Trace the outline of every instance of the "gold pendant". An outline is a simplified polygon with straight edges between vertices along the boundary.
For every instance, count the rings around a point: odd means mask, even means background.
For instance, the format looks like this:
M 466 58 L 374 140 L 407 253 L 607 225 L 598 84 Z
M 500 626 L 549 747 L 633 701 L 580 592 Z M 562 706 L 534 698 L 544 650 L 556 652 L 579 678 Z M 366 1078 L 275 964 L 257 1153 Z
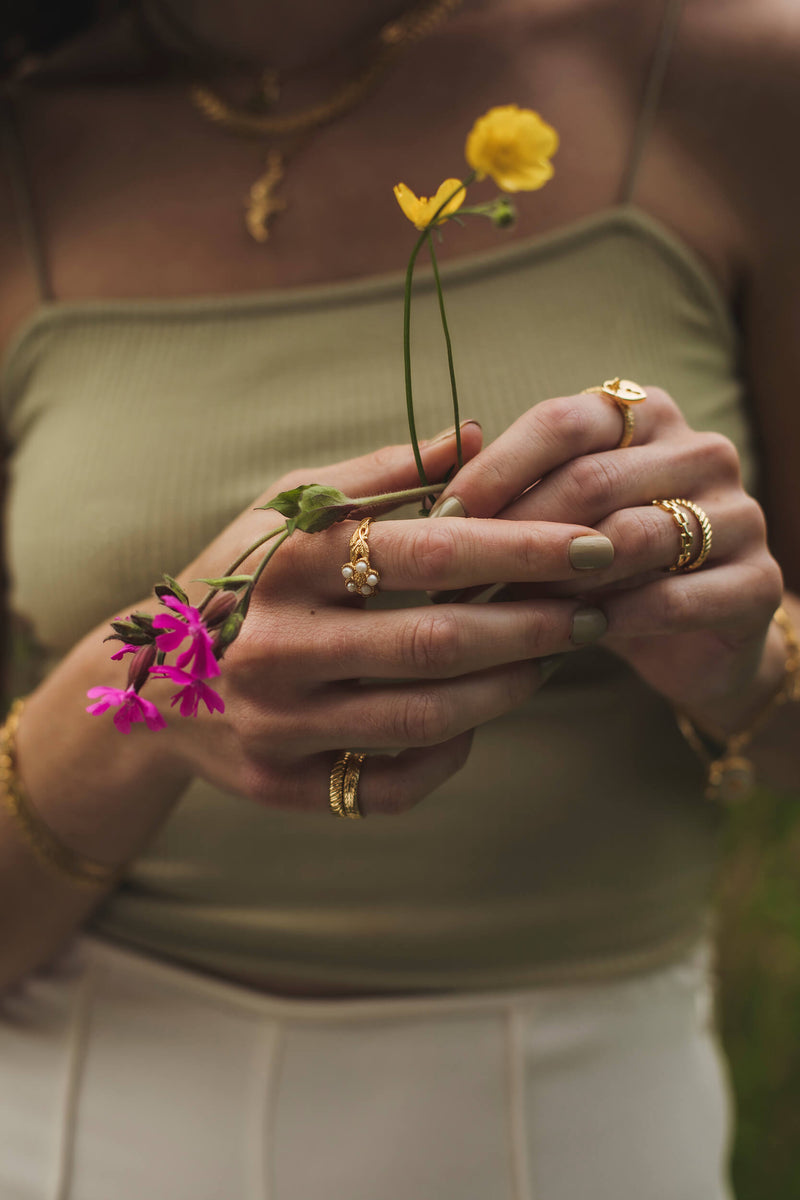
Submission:
M 251 186 L 246 203 L 245 222 L 248 232 L 257 243 L 265 243 L 269 237 L 269 222 L 274 215 L 286 208 L 286 202 L 273 194 L 283 179 L 285 172 L 283 155 L 278 150 L 273 150 L 268 153 L 266 169 Z

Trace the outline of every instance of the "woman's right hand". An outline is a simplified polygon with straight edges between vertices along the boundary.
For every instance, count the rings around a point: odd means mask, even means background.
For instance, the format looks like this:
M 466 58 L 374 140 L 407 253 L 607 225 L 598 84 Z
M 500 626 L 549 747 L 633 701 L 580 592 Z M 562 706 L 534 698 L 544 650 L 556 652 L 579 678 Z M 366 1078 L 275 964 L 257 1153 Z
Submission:
M 365 814 L 402 812 L 421 800 L 465 764 L 473 728 L 519 705 L 540 687 L 548 671 L 535 660 L 570 650 L 603 634 L 604 618 L 574 598 L 484 605 L 423 605 L 386 611 L 369 608 L 346 591 L 341 573 L 356 522 L 348 521 L 315 535 L 296 533 L 279 549 L 259 580 L 243 630 L 222 661 L 222 675 L 212 682 L 225 701 L 225 713 L 189 719 L 172 716 L 167 736 L 184 769 L 265 805 L 320 812 L 328 807 L 328 777 L 339 750 L 356 747 L 369 752 L 358 795 Z M 378 522 L 370 527 L 370 553 L 385 592 L 454 589 L 493 582 L 573 580 L 588 574 L 571 566 L 570 547 L 577 537 L 597 537 L 593 530 L 575 524 L 444 519 Z M 257 503 L 311 478 L 357 497 L 418 486 L 410 447 L 395 446 L 320 470 L 294 472 L 276 483 Z M 180 576 L 187 590 L 200 577 L 216 575 L 275 521 L 268 512 L 248 510 L 235 520 Z M 454 459 L 453 436 L 432 441 L 422 450 L 429 479 L 442 478 Z M 480 428 L 470 423 L 461 431 L 467 458 L 480 449 Z M 170 685 L 160 683 L 147 690 L 165 712 Z

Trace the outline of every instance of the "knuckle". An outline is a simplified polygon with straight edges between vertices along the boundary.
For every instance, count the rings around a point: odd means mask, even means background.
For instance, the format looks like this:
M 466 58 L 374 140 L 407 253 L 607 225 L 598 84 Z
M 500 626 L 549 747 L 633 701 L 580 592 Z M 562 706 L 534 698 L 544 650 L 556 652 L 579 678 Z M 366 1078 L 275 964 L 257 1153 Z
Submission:
M 744 532 L 754 541 L 766 544 L 767 536 L 767 524 L 764 512 L 760 504 L 754 498 L 747 496 L 744 501 L 741 521 Z
M 381 447 L 372 452 L 372 457 L 373 461 L 379 468 L 394 469 L 397 464 L 398 453 L 401 448 L 397 445 L 392 444 Z
M 263 804 L 268 803 L 275 792 L 275 779 L 272 771 L 268 765 L 258 759 L 248 756 L 244 760 L 240 770 L 238 789 L 245 798 L 257 804 Z
M 751 568 L 752 582 L 749 592 L 755 603 L 765 614 L 771 616 L 781 603 L 783 592 L 783 576 L 779 566 L 769 553 L 765 552 L 756 559 Z
M 685 426 L 686 422 L 681 410 L 670 394 L 664 389 L 660 387 L 648 387 L 646 388 L 647 396 L 647 405 L 651 412 L 651 416 L 655 416 L 660 423 L 679 424 Z
M 668 583 L 662 590 L 660 596 L 660 626 L 664 632 L 678 632 L 687 629 L 692 623 L 692 619 L 695 614 L 693 601 L 689 590 L 675 580 Z
M 425 746 L 434 745 L 446 739 L 450 722 L 449 704 L 441 690 L 436 688 L 427 689 L 415 689 L 398 701 L 393 722 L 395 735 L 399 744 L 406 746 Z
M 422 676 L 437 676 L 450 674 L 457 664 L 461 651 L 461 635 L 458 614 L 449 609 L 439 609 L 432 612 L 424 610 L 412 620 L 408 634 L 408 651 L 405 657 L 415 672 Z
M 536 408 L 536 416 L 543 435 L 548 442 L 559 444 L 565 451 L 564 458 L 570 458 L 580 454 L 588 443 L 593 419 L 590 405 L 586 402 L 591 398 L 584 396 L 570 396 L 544 401 Z
M 414 555 L 425 581 L 429 581 L 429 586 L 435 587 L 440 583 L 445 584 L 455 559 L 457 551 L 455 532 L 446 525 L 434 520 L 424 523 L 424 531 L 415 535 Z
M 709 432 L 696 435 L 696 452 L 699 460 L 698 465 L 704 481 L 713 478 L 739 483 L 741 478 L 741 466 L 738 451 L 730 439 L 716 432 Z
M 663 557 L 665 539 L 672 550 L 672 542 L 677 542 L 677 531 L 671 517 L 659 509 L 652 508 L 648 510 L 630 509 L 625 518 L 629 528 L 625 541 L 629 545 L 631 556 L 635 558 L 641 557 L 649 561 L 655 561 Z M 654 521 L 652 515 L 657 512 L 665 518 L 662 522 L 657 516 Z
M 590 508 L 602 511 L 611 511 L 615 506 L 613 497 L 619 485 L 619 477 L 612 455 L 587 455 L 576 460 L 572 465 L 573 482 L 576 489 Z

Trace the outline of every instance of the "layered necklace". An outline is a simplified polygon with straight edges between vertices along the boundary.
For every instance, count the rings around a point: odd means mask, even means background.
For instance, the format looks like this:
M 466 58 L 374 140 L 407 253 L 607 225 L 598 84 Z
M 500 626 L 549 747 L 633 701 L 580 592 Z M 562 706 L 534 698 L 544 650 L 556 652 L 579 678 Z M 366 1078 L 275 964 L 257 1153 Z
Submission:
M 280 190 L 290 160 L 316 132 L 350 112 L 373 91 L 394 59 L 405 49 L 433 33 L 464 0 L 428 0 L 382 26 L 365 47 L 358 67 L 326 98 L 294 112 L 274 112 L 280 100 L 282 83 L 298 71 L 282 73 L 270 67 L 262 68 L 254 96 L 241 107 L 230 102 L 205 82 L 193 82 L 189 89 L 190 100 L 201 116 L 229 134 L 265 143 L 265 165 L 245 196 L 244 223 L 249 235 L 259 244 L 269 240 L 271 220 L 287 206 Z M 145 0 L 140 9 L 141 28 L 152 48 L 154 42 L 160 52 L 177 53 L 196 73 L 220 58 L 187 27 L 179 22 L 171 8 Z M 304 67 L 302 73 L 308 75 L 323 64 L 317 61 Z M 244 69 L 245 63 L 229 64 Z

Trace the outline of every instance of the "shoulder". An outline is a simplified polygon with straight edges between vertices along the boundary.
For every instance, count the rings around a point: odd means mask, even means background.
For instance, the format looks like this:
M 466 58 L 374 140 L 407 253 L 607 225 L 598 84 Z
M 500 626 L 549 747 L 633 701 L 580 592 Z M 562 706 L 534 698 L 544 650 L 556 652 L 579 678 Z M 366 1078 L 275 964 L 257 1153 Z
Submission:
M 754 245 L 772 234 L 796 236 L 800 247 L 800 227 L 796 215 L 800 186 L 800 157 L 794 151 L 800 114 L 800 4 L 795 0 L 685 0 L 684 16 L 671 70 L 669 104 L 683 136 L 693 142 L 695 155 L 716 174 L 737 209 Z

